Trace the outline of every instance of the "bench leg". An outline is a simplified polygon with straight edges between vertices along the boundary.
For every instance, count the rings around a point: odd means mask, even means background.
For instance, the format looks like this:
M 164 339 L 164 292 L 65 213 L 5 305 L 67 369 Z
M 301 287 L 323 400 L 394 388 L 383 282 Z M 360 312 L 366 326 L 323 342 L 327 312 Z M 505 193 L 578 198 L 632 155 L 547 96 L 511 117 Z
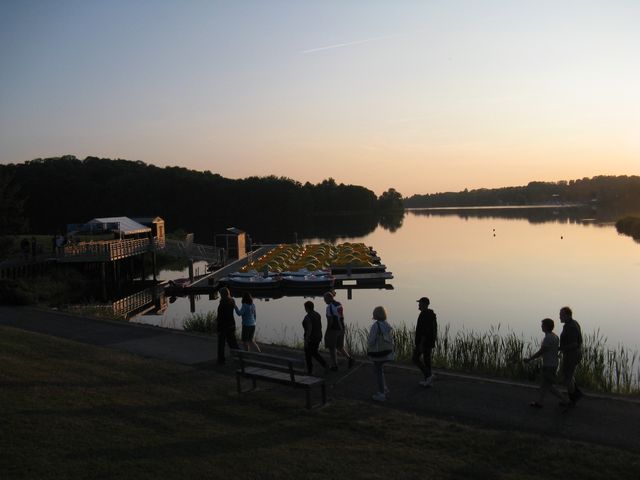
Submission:
M 237 372 L 236 376 L 237 386 L 237 390 L 239 394 L 241 393 L 245 393 L 249 391 L 256 390 L 257 386 L 256 379 L 257 378 L 251 377 L 252 385 L 253 389 L 244 390 L 243 392 L 242 388 L 241 383 L 242 374 Z

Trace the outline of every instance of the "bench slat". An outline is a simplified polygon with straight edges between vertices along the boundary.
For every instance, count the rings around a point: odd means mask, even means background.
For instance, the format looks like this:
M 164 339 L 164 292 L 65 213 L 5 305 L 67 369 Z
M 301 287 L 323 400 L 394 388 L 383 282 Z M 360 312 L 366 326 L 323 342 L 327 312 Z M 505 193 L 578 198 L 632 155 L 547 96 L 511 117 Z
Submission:
M 235 356 L 241 357 L 246 361 L 251 361 L 252 359 L 263 360 L 269 359 L 274 361 L 291 362 L 297 364 L 304 364 L 304 360 L 298 359 L 296 358 L 280 356 L 255 352 L 249 352 L 242 350 L 232 349 L 231 353 L 237 355 Z
M 304 361 L 298 359 L 260 353 L 249 352 L 234 349 L 232 352 L 238 359 L 241 367 L 236 371 L 238 393 L 242 393 L 241 385 L 240 381 L 241 377 L 249 378 L 253 380 L 253 387 L 256 388 L 256 380 L 261 379 L 265 381 L 306 389 L 307 408 L 312 408 L 311 399 L 311 387 L 319 384 L 322 397 L 322 405 L 326 404 L 326 394 L 325 379 L 306 375 L 306 370 L 299 369 L 295 369 L 294 365 L 305 365 Z

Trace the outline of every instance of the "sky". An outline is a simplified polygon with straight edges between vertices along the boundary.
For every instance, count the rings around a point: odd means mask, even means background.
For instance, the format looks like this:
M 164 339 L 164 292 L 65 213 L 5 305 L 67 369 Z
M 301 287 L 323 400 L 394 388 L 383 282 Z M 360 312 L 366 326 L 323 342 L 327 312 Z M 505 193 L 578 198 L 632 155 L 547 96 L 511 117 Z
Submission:
M 65 154 L 139 160 L 159 166 L 174 165 L 217 173 L 230 178 L 275 174 L 314 184 L 332 176 L 339 183 L 364 185 L 379 194 L 391 187 L 405 195 L 522 185 L 534 180 L 553 181 L 604 175 L 640 175 L 640 5 L 639 1 L 401 0 L 396 1 L 352 0 L 165 1 L 161 0 L 0 0 L 0 163 L 13 163 Z

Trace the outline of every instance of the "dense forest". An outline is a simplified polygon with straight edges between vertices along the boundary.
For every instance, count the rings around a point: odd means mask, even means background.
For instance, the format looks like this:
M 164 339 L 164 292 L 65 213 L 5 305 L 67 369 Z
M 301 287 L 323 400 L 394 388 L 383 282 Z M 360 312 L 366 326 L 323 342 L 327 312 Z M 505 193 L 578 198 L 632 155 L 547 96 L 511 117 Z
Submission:
M 451 192 L 420 195 L 414 195 L 404 200 L 404 205 L 409 208 L 430 207 L 501 206 L 513 206 L 575 203 L 622 210 L 640 211 L 640 176 L 598 176 L 576 180 L 553 182 L 531 182 L 525 186 L 488 189 L 465 190 L 460 192 Z
M 202 172 L 179 167 L 162 168 L 137 161 L 103 159 L 90 156 L 81 161 L 72 155 L 54 158 L 38 159 L 19 164 L 0 165 L 0 193 L 3 207 L 0 211 L 0 233 L 16 233 L 20 230 L 42 233 L 54 233 L 70 223 L 82 223 L 96 217 L 123 216 L 135 217 L 158 216 L 164 218 L 170 231 L 180 229 L 195 232 L 203 243 L 209 243 L 213 235 L 232 225 L 252 232 L 257 229 L 265 236 L 264 241 L 278 241 L 276 231 L 296 228 L 313 230 L 313 223 L 324 222 L 345 223 L 332 217 L 350 212 L 368 212 L 372 218 L 355 230 L 376 228 L 379 216 L 386 223 L 389 212 L 402 210 L 402 195 L 392 187 L 378 198 L 374 192 L 362 186 L 338 184 L 330 178 L 316 184 L 298 182 L 284 177 L 251 177 L 243 179 L 229 179 L 208 171 Z M 299 231 L 301 235 L 314 233 Z

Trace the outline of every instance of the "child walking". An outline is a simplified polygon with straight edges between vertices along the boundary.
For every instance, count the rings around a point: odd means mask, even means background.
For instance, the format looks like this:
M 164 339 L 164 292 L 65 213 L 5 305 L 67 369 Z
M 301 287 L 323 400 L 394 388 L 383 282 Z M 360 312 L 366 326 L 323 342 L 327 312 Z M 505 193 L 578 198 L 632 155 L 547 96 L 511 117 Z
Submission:
M 561 400 L 563 405 L 566 401 L 561 393 L 554 385 L 558 365 L 559 337 L 553 332 L 554 326 L 554 322 L 551 318 L 546 318 L 541 321 L 541 328 L 545 335 L 542 341 L 540 349 L 530 357 L 524 359 L 524 363 L 528 363 L 537 358 L 542 356 L 542 376 L 538 399 L 530 403 L 530 406 L 536 408 L 542 408 L 546 393 L 550 392 Z

